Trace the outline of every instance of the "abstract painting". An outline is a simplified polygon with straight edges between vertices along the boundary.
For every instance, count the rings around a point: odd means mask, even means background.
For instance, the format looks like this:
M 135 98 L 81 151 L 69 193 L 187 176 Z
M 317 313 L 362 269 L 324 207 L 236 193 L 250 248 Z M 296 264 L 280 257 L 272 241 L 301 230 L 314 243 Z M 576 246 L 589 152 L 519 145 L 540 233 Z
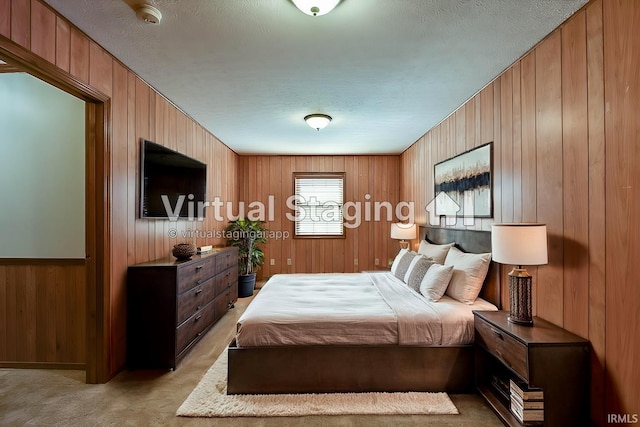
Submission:
M 436 164 L 434 168 L 434 185 L 435 215 L 440 216 L 456 216 L 492 218 L 492 167 L 493 147 L 491 142 L 478 147 Z

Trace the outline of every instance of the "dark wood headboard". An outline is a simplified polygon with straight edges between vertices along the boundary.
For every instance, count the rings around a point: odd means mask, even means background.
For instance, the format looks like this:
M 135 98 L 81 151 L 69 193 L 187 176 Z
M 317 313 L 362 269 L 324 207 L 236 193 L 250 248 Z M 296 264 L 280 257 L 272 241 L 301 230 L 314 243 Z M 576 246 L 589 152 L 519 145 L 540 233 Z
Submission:
M 434 244 L 445 244 L 455 242 L 457 247 L 464 252 L 475 253 L 486 253 L 491 252 L 491 233 L 487 231 L 445 228 L 438 227 L 420 226 L 420 238 Z M 499 265 L 491 261 L 489 269 L 482 289 L 480 293 L 480 297 L 501 308 L 501 287 Z

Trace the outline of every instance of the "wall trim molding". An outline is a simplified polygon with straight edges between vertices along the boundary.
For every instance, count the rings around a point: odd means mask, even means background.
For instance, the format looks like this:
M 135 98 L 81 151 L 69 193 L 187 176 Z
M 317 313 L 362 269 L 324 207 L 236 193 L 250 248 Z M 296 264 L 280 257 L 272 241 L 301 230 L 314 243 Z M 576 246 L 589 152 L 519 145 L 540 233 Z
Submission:
M 83 258 L 0 258 L 0 265 L 17 265 L 21 266 L 28 265 L 68 265 L 83 266 L 86 264 L 86 260 Z

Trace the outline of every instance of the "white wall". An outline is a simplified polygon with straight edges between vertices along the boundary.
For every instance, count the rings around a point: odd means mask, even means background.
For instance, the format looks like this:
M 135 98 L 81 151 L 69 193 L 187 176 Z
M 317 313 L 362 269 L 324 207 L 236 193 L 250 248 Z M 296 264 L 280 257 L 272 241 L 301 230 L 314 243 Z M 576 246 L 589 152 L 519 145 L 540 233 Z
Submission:
M 85 102 L 66 93 L 25 73 L 0 74 L 0 258 L 85 258 Z

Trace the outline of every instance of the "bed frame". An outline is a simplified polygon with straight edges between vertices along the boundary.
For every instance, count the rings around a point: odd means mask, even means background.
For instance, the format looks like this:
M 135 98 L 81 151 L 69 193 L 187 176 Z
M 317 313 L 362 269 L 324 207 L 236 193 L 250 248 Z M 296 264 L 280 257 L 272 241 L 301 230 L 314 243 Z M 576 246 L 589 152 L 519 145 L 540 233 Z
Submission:
M 472 392 L 474 388 L 474 351 L 472 345 L 447 346 L 408 346 L 390 345 L 370 346 L 366 345 L 286 346 L 239 348 L 233 340 L 228 349 L 228 394 L 314 393 L 388 391 L 442 391 L 454 393 Z M 464 252 L 481 253 L 491 252 L 491 236 L 489 231 L 464 230 L 430 227 L 420 227 L 420 236 L 433 244 L 443 244 L 453 242 Z M 500 308 L 500 278 L 498 266 L 492 262 L 480 296 Z

